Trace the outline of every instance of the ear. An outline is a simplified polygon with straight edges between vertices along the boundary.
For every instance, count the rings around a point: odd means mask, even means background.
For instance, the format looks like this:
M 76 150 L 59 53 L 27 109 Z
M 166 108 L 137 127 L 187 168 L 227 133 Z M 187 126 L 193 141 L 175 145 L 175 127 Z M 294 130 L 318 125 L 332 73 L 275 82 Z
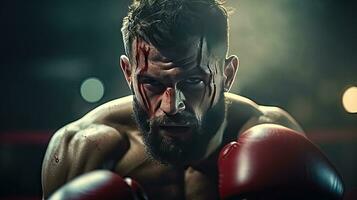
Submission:
M 238 67 L 239 67 L 239 60 L 237 56 L 233 55 L 225 59 L 225 64 L 223 74 L 224 72 L 224 86 L 225 92 L 228 92 L 231 88 L 232 84 L 234 81 Z
M 131 82 L 132 80 L 131 81 L 132 76 L 131 78 L 132 72 L 131 65 L 129 59 L 126 55 L 121 55 L 120 60 L 120 65 L 126 80 L 128 85 L 129 85 L 130 88 L 131 86 Z

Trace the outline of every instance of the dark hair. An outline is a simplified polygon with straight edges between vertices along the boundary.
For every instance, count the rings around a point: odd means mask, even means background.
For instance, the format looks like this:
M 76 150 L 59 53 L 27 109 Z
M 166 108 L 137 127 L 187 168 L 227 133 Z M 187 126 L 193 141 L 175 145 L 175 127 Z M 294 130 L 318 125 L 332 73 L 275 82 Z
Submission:
M 193 36 L 203 37 L 206 39 L 209 53 L 219 56 L 226 56 L 228 48 L 228 25 L 227 10 L 223 5 L 223 1 L 217 0 L 136 0 L 130 5 L 128 14 L 123 21 L 122 32 L 126 54 L 130 57 L 132 53 L 132 43 L 135 38 L 139 37 L 144 40 L 151 43 L 156 47 L 163 48 L 177 45 L 187 43 L 187 39 Z

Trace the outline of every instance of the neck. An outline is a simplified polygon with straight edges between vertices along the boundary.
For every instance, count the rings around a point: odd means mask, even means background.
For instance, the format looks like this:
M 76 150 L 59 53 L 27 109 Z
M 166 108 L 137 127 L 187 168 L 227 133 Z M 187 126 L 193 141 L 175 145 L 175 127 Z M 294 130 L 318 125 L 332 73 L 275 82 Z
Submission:
M 212 153 L 216 151 L 219 146 L 221 145 L 223 137 L 227 124 L 227 111 L 225 111 L 224 118 L 222 123 L 218 129 L 216 133 L 209 142 L 208 145 L 206 152 L 203 158 L 204 159 L 208 158 Z

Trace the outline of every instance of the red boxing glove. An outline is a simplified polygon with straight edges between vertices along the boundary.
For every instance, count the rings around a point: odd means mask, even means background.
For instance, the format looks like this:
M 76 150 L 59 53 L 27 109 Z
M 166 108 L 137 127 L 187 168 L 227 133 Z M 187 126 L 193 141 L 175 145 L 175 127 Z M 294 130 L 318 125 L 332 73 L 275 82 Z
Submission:
M 49 200 L 97 200 L 101 199 L 110 200 L 147 200 L 147 197 L 138 183 L 133 180 L 129 178 L 122 178 L 116 174 L 109 171 L 103 170 L 97 170 L 92 172 L 82 175 L 74 179 L 57 190 L 54 194 L 50 196 Z
M 255 126 L 242 134 L 239 138 L 237 142 L 233 142 L 225 146 L 221 151 L 218 163 L 219 171 L 219 185 L 220 197 L 223 199 L 290 199 L 342 199 L 344 190 L 344 186 L 340 176 L 332 165 L 316 146 L 309 141 L 306 137 L 292 130 L 279 125 L 267 124 Z

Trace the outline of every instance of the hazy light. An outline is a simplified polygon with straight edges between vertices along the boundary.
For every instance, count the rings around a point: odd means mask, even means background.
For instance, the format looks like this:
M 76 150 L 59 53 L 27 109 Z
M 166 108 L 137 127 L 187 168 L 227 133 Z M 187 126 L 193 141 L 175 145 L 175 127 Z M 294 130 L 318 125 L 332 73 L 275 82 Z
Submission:
M 103 97 L 104 93 L 104 86 L 102 82 L 99 79 L 95 78 L 92 77 L 87 79 L 81 84 L 80 91 L 82 98 L 88 102 L 89 102 L 93 103 L 98 101 Z
M 342 98 L 342 102 L 344 107 L 347 112 L 352 113 L 357 113 L 357 87 L 349 87 L 344 93 Z

